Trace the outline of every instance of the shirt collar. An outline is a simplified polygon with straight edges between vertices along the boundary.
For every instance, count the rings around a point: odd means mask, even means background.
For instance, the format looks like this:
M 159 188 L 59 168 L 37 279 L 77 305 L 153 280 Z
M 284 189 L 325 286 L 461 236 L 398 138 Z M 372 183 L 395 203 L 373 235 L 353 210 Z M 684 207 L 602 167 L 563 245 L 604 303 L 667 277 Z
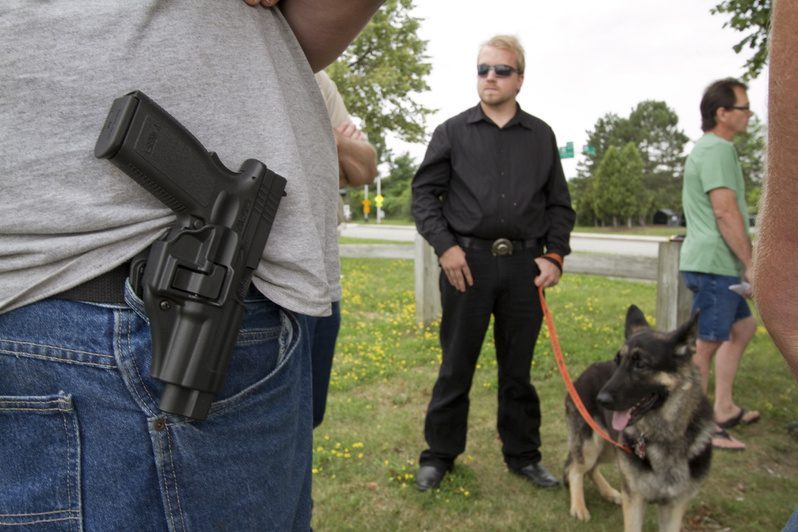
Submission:
M 522 111 L 520 104 L 516 103 L 517 107 L 516 113 L 510 121 L 505 125 L 503 129 L 517 125 L 523 126 L 528 129 L 532 129 L 532 125 L 531 116 Z M 476 106 L 469 110 L 466 119 L 466 123 L 473 124 L 484 120 L 489 123 L 495 125 L 493 121 L 485 115 L 480 104 L 477 104 Z

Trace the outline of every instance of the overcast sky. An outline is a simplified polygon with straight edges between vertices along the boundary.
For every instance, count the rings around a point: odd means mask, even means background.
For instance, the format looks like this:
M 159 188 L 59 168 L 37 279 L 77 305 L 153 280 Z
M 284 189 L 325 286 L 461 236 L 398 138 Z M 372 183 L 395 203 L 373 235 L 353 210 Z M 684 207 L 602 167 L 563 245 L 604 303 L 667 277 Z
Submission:
M 430 91 L 417 98 L 426 107 L 440 110 L 427 121 L 429 134 L 438 124 L 477 103 L 476 82 L 476 61 L 479 45 L 495 34 L 504 33 L 518 35 L 526 52 L 525 82 L 517 99 L 524 110 L 544 120 L 553 128 L 560 146 L 573 141 L 577 158 L 563 161 L 566 177 L 575 177 L 579 153 L 587 139 L 586 130 L 592 130 L 598 118 L 611 112 L 625 118 L 640 101 L 663 100 L 679 117 L 679 126 L 693 141 L 702 135 L 698 107 L 704 89 L 711 81 L 728 76 L 740 77 L 744 73 L 743 64 L 751 53 L 736 54 L 731 47 L 744 36 L 731 28 L 722 28 L 728 16 L 711 14 L 709 10 L 721 0 L 416 0 L 413 15 L 421 20 L 419 37 L 428 41 L 427 54 L 433 68 L 428 80 Z M 753 111 L 764 121 L 766 117 L 767 75 L 767 70 L 750 84 L 749 95 Z M 397 153 L 408 151 L 420 164 L 426 146 L 390 143 Z

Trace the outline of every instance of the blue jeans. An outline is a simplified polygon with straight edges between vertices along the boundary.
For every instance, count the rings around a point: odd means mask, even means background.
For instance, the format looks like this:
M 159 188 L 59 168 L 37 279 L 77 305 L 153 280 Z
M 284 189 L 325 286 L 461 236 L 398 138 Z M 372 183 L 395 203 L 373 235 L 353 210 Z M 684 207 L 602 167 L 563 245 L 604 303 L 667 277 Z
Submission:
M 336 343 L 341 321 L 340 308 L 340 301 L 332 302 L 332 315 L 325 317 L 318 317 L 306 316 L 311 344 L 312 378 L 313 415 L 313 429 L 323 422 Z
M 740 278 L 736 277 L 686 271 L 682 271 L 681 274 L 687 288 L 693 292 L 693 299 L 691 315 L 700 310 L 698 338 L 702 340 L 721 342 L 729 340 L 732 327 L 735 323 L 752 315 L 749 307 L 744 297 L 729 289 L 733 285 L 741 282 Z
M 785 526 L 782 532 L 798 532 L 798 506 Z
M 309 352 L 305 321 L 264 298 L 248 300 L 248 308 L 222 389 L 204 422 L 162 413 L 157 406 L 163 384 L 149 377 L 150 335 L 142 303 L 126 286 L 127 305 L 105 305 L 49 299 L 0 315 L 0 524 L 31 531 L 122 530 L 173 531 L 208 530 L 310 530 L 312 447 Z

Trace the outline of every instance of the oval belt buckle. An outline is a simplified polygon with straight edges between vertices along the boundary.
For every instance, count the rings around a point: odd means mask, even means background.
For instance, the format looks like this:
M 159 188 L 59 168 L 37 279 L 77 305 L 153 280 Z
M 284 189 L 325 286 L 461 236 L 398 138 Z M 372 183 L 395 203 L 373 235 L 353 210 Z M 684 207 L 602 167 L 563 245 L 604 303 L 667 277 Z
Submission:
M 503 256 L 512 255 L 513 251 L 513 247 L 512 242 L 508 239 L 504 238 L 500 238 L 493 242 L 491 249 L 493 256 Z

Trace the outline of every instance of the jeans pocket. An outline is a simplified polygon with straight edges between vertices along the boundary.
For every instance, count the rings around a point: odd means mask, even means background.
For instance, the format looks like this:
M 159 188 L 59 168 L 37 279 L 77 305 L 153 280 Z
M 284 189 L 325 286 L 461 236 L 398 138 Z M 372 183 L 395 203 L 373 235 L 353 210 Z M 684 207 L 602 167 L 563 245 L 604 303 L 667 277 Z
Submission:
M 25 530 L 48 531 L 72 531 L 81 529 L 80 448 L 77 419 L 70 395 L 59 394 L 51 396 L 23 397 L 0 396 L 0 433 L 2 437 L 0 448 L 0 526 L 23 526 Z
M 256 393 L 263 387 L 268 385 L 285 363 L 296 351 L 299 338 L 299 325 L 292 314 L 281 309 L 268 300 L 258 304 L 250 304 L 228 367 L 223 388 L 214 401 L 225 403 L 227 408 L 240 401 L 246 401 L 249 396 Z

